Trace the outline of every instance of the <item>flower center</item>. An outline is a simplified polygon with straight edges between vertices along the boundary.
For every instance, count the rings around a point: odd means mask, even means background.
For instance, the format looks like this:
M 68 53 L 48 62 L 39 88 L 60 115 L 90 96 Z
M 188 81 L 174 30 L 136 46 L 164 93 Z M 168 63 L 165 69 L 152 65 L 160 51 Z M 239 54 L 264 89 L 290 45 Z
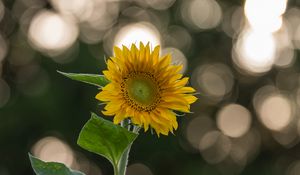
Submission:
M 128 76 L 123 78 L 123 92 L 124 97 L 129 105 L 133 108 L 140 111 L 148 111 L 148 112 L 154 109 L 159 101 L 160 101 L 159 88 L 158 84 L 156 80 L 152 74 L 143 72 L 133 72 L 128 75 Z

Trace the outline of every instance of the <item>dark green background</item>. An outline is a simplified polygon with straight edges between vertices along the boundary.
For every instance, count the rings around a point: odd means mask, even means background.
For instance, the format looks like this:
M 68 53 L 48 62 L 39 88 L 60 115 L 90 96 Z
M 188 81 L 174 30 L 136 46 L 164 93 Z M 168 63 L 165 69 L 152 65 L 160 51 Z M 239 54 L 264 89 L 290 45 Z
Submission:
M 78 41 L 78 55 L 72 62 L 65 64 L 59 64 L 36 51 L 33 62 L 40 67 L 38 71 L 47 72 L 48 84 L 42 93 L 34 96 L 26 94 L 26 92 L 35 92 L 36 85 L 43 82 L 38 77 L 30 77 L 21 87 L 17 82 L 18 76 L 17 72 L 24 67 L 11 65 L 9 61 L 11 54 L 10 50 L 3 62 L 2 78 L 8 83 L 11 89 L 11 96 L 9 101 L 4 107 L 0 108 L 0 175 L 28 175 L 33 174 L 27 154 L 38 140 L 46 136 L 55 136 L 64 140 L 76 151 L 82 153 L 92 160 L 101 168 L 103 175 L 113 175 L 112 167 L 108 161 L 103 158 L 87 152 L 75 144 L 81 128 L 89 118 L 91 110 L 100 115 L 101 108 L 94 97 L 98 91 L 95 87 L 70 80 L 57 73 L 56 70 L 67 72 L 98 73 L 105 69 L 104 54 L 102 43 L 90 45 Z M 181 147 L 179 142 L 182 138 L 183 124 L 201 112 L 197 110 L 202 102 L 201 98 L 192 107 L 193 114 L 189 114 L 179 119 L 179 128 L 174 135 L 160 137 L 142 132 L 132 147 L 129 163 L 141 162 L 149 166 L 154 175 L 209 175 L 230 174 L 214 165 L 207 164 L 198 152 L 187 152 Z M 197 32 L 189 30 L 194 41 L 192 49 L 185 54 L 189 61 L 188 77 L 197 65 L 212 62 L 222 62 L 234 69 L 232 65 L 231 56 L 232 38 L 229 37 L 219 28 Z M 300 159 L 300 145 L 288 149 L 281 146 L 273 140 L 269 141 L 273 147 L 265 146 L 263 141 L 260 153 L 254 161 L 247 165 L 241 173 L 243 175 L 282 175 L 286 167 L 284 164 L 275 166 L 275 160 L 280 157 L 286 157 L 293 160 Z M 0 24 L 0 32 L 9 42 L 10 46 L 20 45 L 22 47 L 27 47 L 25 35 L 23 40 L 13 40 L 19 29 L 18 21 L 10 11 L 14 2 L 13 0 L 3 0 L 8 12 Z M 245 85 L 235 82 L 239 89 L 237 102 L 252 109 L 251 104 L 251 98 L 258 87 L 266 81 L 273 81 L 278 70 L 273 70 L 259 78 L 254 84 Z M 236 0 L 220 0 L 220 4 L 225 8 L 233 6 L 241 6 L 244 2 Z M 183 26 L 182 22 L 173 15 L 179 2 L 175 3 L 169 10 L 171 15 L 171 23 L 176 25 Z M 254 125 L 258 125 L 263 137 L 270 138 L 269 133 L 254 120 Z M 218 106 L 210 106 L 205 109 L 211 113 L 213 118 Z M 300 1 L 290 0 L 289 7 L 299 7 Z M 292 70 L 299 71 L 299 63 L 298 58 Z M 94 49 L 99 57 L 95 58 L 90 52 L 90 48 Z M 47 2 L 45 8 L 52 8 Z M 134 3 L 127 3 L 133 6 Z M 208 60 L 207 57 L 213 58 Z

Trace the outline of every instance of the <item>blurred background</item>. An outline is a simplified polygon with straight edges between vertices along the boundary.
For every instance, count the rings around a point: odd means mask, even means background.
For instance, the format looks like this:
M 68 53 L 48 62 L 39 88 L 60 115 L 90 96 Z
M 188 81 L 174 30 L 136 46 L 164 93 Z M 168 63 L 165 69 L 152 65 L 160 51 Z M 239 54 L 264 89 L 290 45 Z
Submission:
M 174 135 L 160 137 L 142 132 L 133 146 L 129 162 L 128 175 L 254 175 L 300 175 L 300 64 L 299 60 L 300 38 L 300 1 L 292 0 L 126 0 L 0 0 L 0 175 L 33 175 L 27 155 L 28 152 L 46 161 L 57 161 L 89 175 L 113 175 L 113 170 L 109 162 L 103 158 L 88 152 L 76 145 L 76 140 L 81 128 L 90 117 L 90 111 L 100 114 L 101 109 L 94 97 L 98 90 L 94 87 L 70 80 L 57 73 L 56 70 L 68 72 L 99 73 L 106 67 L 104 59 L 112 54 L 112 46 L 149 41 L 154 46 L 160 43 L 162 54 L 171 53 L 173 57 L 173 64 L 184 64 L 183 74 L 191 77 L 190 83 L 199 93 L 199 100 L 191 106 L 194 113 L 178 117 L 179 128 Z

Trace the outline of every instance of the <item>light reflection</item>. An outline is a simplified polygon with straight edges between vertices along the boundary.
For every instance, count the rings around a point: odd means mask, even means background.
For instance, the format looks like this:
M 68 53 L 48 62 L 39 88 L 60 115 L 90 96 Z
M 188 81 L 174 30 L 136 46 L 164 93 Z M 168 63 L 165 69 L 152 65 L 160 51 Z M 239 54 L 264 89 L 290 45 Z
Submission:
M 295 53 L 294 48 L 290 47 L 287 47 L 283 48 L 280 52 L 280 54 L 275 61 L 275 65 L 282 68 L 286 68 L 289 67 L 295 63 L 296 59 L 296 51 Z
M 231 143 L 231 147 L 230 152 L 225 159 L 221 162 L 217 164 L 216 168 L 223 174 L 240 174 L 243 169 L 250 163 L 254 160 L 259 152 L 260 144 L 260 135 L 257 131 L 256 129 L 252 128 L 252 129 L 242 136 L 237 138 L 230 138 Z
M 286 13 L 286 18 L 288 25 L 288 27 L 289 37 L 290 35 L 293 42 L 293 46 L 297 48 L 298 50 L 300 47 L 300 35 L 299 37 L 300 31 L 300 9 L 295 7 L 291 7 Z
M 300 24 L 299 24 L 296 29 L 295 32 L 294 38 L 295 42 L 295 46 L 299 49 L 300 49 Z
M 32 150 L 33 155 L 39 158 L 44 161 L 49 162 L 58 162 L 63 163 L 70 168 L 74 161 L 74 157 L 73 153 L 71 149 L 66 143 L 59 139 L 55 137 L 49 136 L 50 137 L 45 137 L 40 140 L 36 143 L 33 145 Z
M 81 21 L 87 20 L 91 15 L 93 10 L 94 2 L 94 0 L 50 0 L 50 1 L 54 8 L 55 8 L 61 13 L 69 15 L 72 15 Z
M 224 16 L 222 22 L 222 30 L 230 37 L 236 37 L 236 34 L 238 34 L 244 25 L 243 11 L 241 7 L 239 6 L 234 6 L 228 9 L 224 12 Z
M 164 1 L 158 0 L 146 0 L 146 3 L 149 5 L 153 8 L 159 10 L 165 10 L 169 8 L 174 4 L 175 0 L 162 0 Z
M 296 145 L 299 141 L 299 135 L 298 135 L 296 126 L 292 126 L 284 129 L 279 132 L 272 132 L 272 135 L 275 140 L 280 144 L 286 148 L 290 148 Z
M 222 10 L 218 3 L 214 0 L 194 0 L 190 1 L 184 1 L 183 5 L 181 7 L 181 14 L 183 21 L 189 25 L 191 25 L 199 29 L 208 29 L 216 27 L 220 22 L 222 18 Z
M 161 55 L 171 54 L 172 58 L 172 64 L 177 65 L 182 65 L 183 67 L 181 71 L 179 72 L 183 74 L 187 69 L 187 65 L 188 65 L 187 59 L 183 53 L 178 49 L 170 47 L 167 48 L 163 48 L 162 51 Z
M 188 52 L 191 48 L 192 42 L 192 38 L 189 32 L 185 28 L 178 26 L 170 26 L 165 34 L 161 34 L 165 36 L 164 37 L 165 41 L 164 40 L 165 45 L 174 47 L 179 49 L 184 52 Z
M 288 98 L 285 96 L 281 94 L 277 93 L 271 93 L 270 95 L 260 96 L 260 98 L 257 94 L 254 100 L 254 105 L 262 123 L 268 128 L 272 130 L 279 131 L 283 129 L 289 125 L 292 120 L 293 116 L 293 110 L 292 105 Z
M 241 145 L 237 144 L 234 144 L 233 142 L 230 154 L 230 157 L 234 163 L 238 165 L 240 169 L 242 169 L 247 163 L 247 152 Z M 237 170 L 242 171 L 238 169 L 237 169 Z
M 129 165 L 128 169 L 127 170 L 126 175 L 153 175 L 153 174 L 149 168 L 145 165 L 141 163 L 134 163 L 136 164 Z
M 262 73 L 267 71 L 270 70 L 275 60 L 276 52 L 276 44 L 274 36 L 270 33 L 265 33 L 252 30 L 248 30 L 241 34 L 234 48 L 234 54 L 237 54 L 233 56 L 235 64 L 241 68 L 251 73 Z
M 132 43 L 136 43 L 138 47 L 140 42 L 142 42 L 145 46 L 149 41 L 153 50 L 156 45 L 161 45 L 160 40 L 160 35 L 156 28 L 151 24 L 149 23 L 143 22 L 139 22 L 141 23 L 136 23 L 127 25 L 121 28 L 117 34 L 116 35 L 114 41 L 114 45 L 119 46 L 117 47 L 122 47 L 122 45 L 126 46 L 130 48 Z
M 235 8 L 237 9 L 233 12 L 231 20 L 231 25 L 235 33 L 236 34 L 240 33 L 243 28 L 245 24 L 245 19 L 243 17 L 243 11 L 242 7 L 237 7 L 239 8 Z
M 88 159 L 83 155 L 82 155 L 79 153 L 77 153 L 76 156 L 76 160 L 72 165 L 72 169 L 78 170 L 86 174 L 87 175 L 102 175 L 102 171 L 101 171 L 100 167 L 99 167 L 93 162 Z
M 28 36 L 33 45 L 39 50 L 47 54 L 53 55 L 57 55 L 69 48 L 76 40 L 78 35 L 78 31 L 77 27 L 73 22 L 73 21 L 58 14 L 53 12 L 44 10 L 38 13 L 33 19 L 30 25 Z
M 91 28 L 91 27 L 85 25 L 81 25 L 80 28 L 81 32 L 79 37 L 81 41 L 82 41 L 88 44 L 93 44 L 97 43 L 102 40 L 105 34 L 104 31 Z
M 109 28 L 114 24 L 119 12 L 119 5 L 118 1 L 96 0 L 51 0 L 51 3 L 56 10 L 60 13 L 64 15 L 70 16 L 76 19 L 80 24 L 80 28 L 82 28 L 83 40 L 89 43 L 96 43 L 102 39 L 103 31 Z M 101 37 L 97 36 L 97 32 L 101 33 Z
M 259 152 L 259 151 L 261 144 L 261 138 L 260 134 L 257 129 L 253 128 L 251 128 L 247 133 L 242 136 L 237 138 L 234 138 L 231 140 L 232 142 L 231 156 L 238 164 L 239 160 L 241 164 L 242 162 L 242 166 L 245 163 L 249 163 L 256 158 L 256 157 Z M 237 149 L 237 150 L 235 149 L 236 147 Z
M 221 133 L 222 132 L 216 131 L 210 131 L 203 136 L 199 144 L 199 149 L 202 156 L 207 162 L 214 164 L 222 162 L 229 154 L 231 149 L 232 144 L 230 139 L 226 136 Z
M 115 19 L 118 17 L 119 9 L 119 5 L 118 1 L 100 0 L 93 0 L 94 2 L 93 8 L 91 16 L 85 21 L 84 25 L 86 24 L 90 26 L 91 28 L 100 30 L 109 29 L 115 23 Z
M 194 118 L 193 119 L 189 121 L 187 126 L 186 128 L 185 135 L 189 143 L 193 148 L 198 149 L 198 146 L 200 141 L 205 134 L 209 131 L 213 130 L 214 128 L 214 123 L 211 118 L 210 118 L 207 116 L 202 116 Z
M 103 39 L 104 36 L 106 31 L 111 29 L 115 23 L 116 23 L 119 16 L 119 12 L 120 8 L 119 5 L 119 1 L 101 0 L 88 0 L 93 2 L 92 8 L 89 12 L 89 9 L 86 9 L 86 11 L 89 15 L 85 20 L 81 21 L 80 25 L 81 32 L 80 39 L 85 42 L 89 44 L 93 44 L 99 42 Z
M 246 0 L 244 8 L 245 10 L 245 14 L 252 28 L 256 29 L 254 30 L 259 30 L 267 32 L 272 32 L 276 31 L 280 28 L 282 24 L 282 20 L 281 16 L 285 11 L 287 3 L 287 0 Z M 269 7 L 271 6 L 272 8 Z
M 292 42 L 292 37 L 290 25 L 287 20 L 285 20 L 280 30 L 274 34 L 276 41 L 277 50 L 277 54 L 275 62 L 275 64 L 277 67 L 284 68 L 290 67 L 295 61 L 296 56 L 296 52 L 294 50 L 294 46 Z
M 226 65 L 219 63 L 214 63 L 216 64 L 204 65 L 199 67 L 193 72 L 192 77 L 192 82 L 199 92 L 205 94 L 206 97 L 209 98 L 214 101 L 219 101 L 223 99 L 225 95 L 229 94 L 230 93 L 232 89 L 234 84 L 233 75 L 230 69 Z
M 220 130 L 226 135 L 232 137 L 239 137 L 243 135 L 249 130 L 251 123 L 251 115 L 249 111 L 244 107 L 240 105 L 236 104 L 230 104 L 225 106 L 218 112 L 217 117 L 217 125 Z
M 232 54 L 234 63 L 244 72 L 251 75 L 260 75 L 270 70 L 274 64 L 279 67 L 288 67 L 293 63 L 294 55 L 293 48 L 290 42 L 290 38 L 286 29 L 287 28 L 283 16 L 286 10 L 287 0 L 275 0 L 277 1 L 269 0 L 246 0 L 244 7 L 245 15 L 248 21 L 243 27 L 243 31 L 241 32 L 235 45 Z M 272 4 L 272 8 L 268 7 Z
M 76 6 L 74 10 L 75 16 L 79 20 L 80 34 L 80 40 L 86 43 L 90 44 L 94 44 L 102 41 L 107 30 L 111 29 L 117 21 L 119 13 L 119 1 L 99 0 L 86 0 L 82 1 L 80 0 L 76 0 L 73 5 Z M 59 0 L 55 0 L 58 4 L 62 4 L 63 8 L 69 8 L 68 0 L 64 3 Z M 75 10 L 77 8 L 81 9 L 78 11 Z M 79 5 L 83 3 L 85 5 Z

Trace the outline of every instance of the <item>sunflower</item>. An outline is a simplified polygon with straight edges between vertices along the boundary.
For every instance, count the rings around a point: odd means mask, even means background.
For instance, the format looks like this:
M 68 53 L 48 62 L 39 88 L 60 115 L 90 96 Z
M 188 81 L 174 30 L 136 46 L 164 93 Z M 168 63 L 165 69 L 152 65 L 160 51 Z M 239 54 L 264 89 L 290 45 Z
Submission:
M 102 72 L 110 82 L 96 95 L 96 99 L 105 102 L 106 106 L 104 108 L 103 114 L 109 116 L 114 116 L 113 121 L 115 124 L 119 124 L 123 119 L 130 118 L 133 124 L 143 127 L 146 132 L 149 126 L 155 130 L 158 135 L 160 134 L 167 135 L 177 129 L 178 125 L 175 111 L 190 113 L 190 104 L 194 103 L 197 99 L 193 94 L 196 91 L 191 87 L 185 87 L 188 82 L 188 77 L 182 78 L 183 75 L 179 73 L 182 68 L 182 65 L 171 65 L 171 55 L 169 54 L 162 57 L 159 56 L 160 47 L 157 45 L 151 53 L 149 43 L 145 46 L 140 42 L 139 50 L 134 43 L 130 49 L 124 46 L 122 49 L 114 46 L 114 56 L 107 60 L 107 69 Z

